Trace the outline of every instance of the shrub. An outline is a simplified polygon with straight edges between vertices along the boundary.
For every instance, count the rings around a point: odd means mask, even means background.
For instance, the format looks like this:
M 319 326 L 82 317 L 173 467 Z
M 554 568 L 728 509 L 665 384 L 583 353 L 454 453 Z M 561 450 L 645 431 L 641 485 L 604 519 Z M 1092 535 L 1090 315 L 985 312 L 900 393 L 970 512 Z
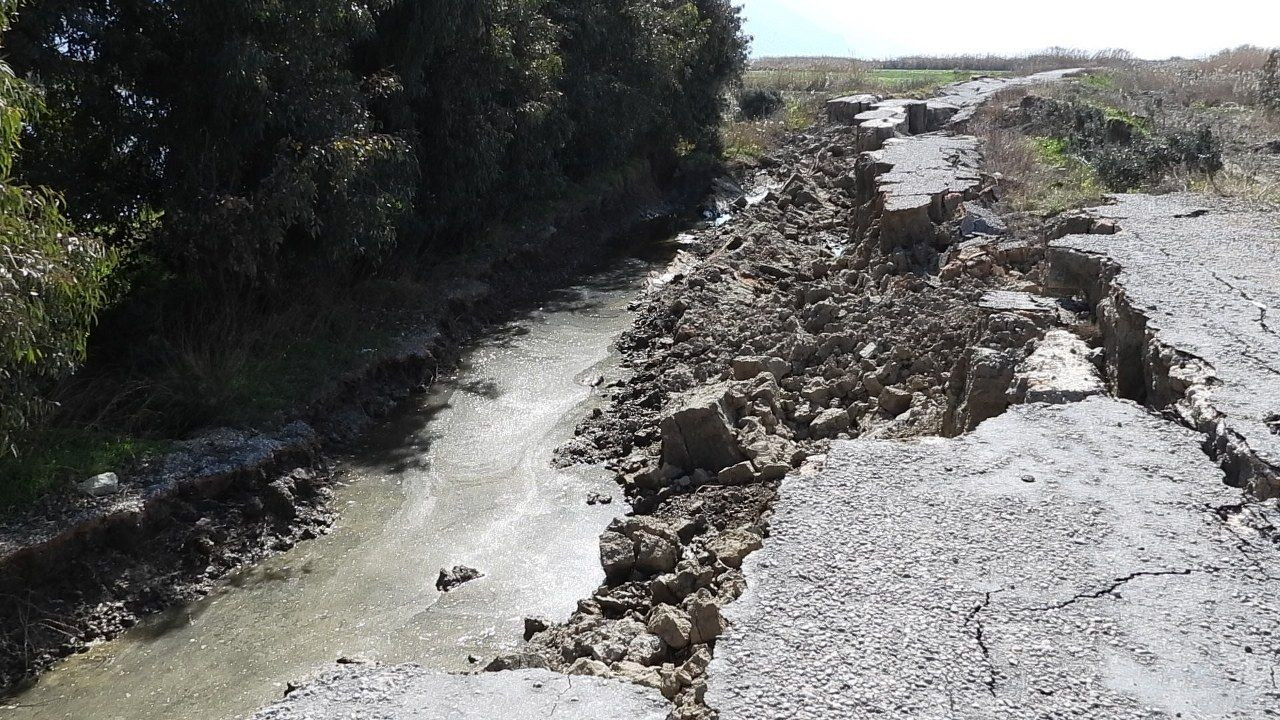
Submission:
M 1041 143 L 1042 147 L 1052 146 L 1058 155 L 1068 154 L 1076 156 L 1092 165 L 1101 180 L 1113 191 L 1127 191 L 1158 180 L 1171 169 L 1180 168 L 1193 172 L 1212 173 L 1223 168 L 1221 140 L 1207 126 L 1192 130 L 1178 129 L 1156 131 L 1147 120 L 1113 108 L 1106 108 L 1075 100 L 1065 101 L 1029 95 L 1021 101 L 1022 118 L 1030 131 L 1045 138 Z
M 1280 49 L 1272 49 L 1269 54 L 1262 69 L 1259 85 L 1259 100 L 1262 105 L 1276 111 L 1280 111 Z
M 747 120 L 761 120 L 772 116 L 782 110 L 785 106 L 785 102 L 781 92 L 775 89 L 753 88 L 745 88 L 738 93 L 737 100 L 741 116 Z

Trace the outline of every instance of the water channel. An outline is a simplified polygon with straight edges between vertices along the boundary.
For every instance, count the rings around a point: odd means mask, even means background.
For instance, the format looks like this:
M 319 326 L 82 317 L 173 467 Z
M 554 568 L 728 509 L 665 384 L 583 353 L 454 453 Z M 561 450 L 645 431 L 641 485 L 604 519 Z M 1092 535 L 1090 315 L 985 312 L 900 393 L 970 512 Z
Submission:
M 282 696 L 287 687 L 343 657 L 392 663 L 410 661 L 449 672 L 470 668 L 468 655 L 489 656 L 520 643 L 524 616 L 563 618 L 604 579 L 598 562 L 598 535 L 614 516 L 623 512 L 622 504 L 587 505 L 588 494 L 617 495 L 617 487 L 601 467 L 552 468 L 552 450 L 572 437 L 574 425 L 599 402 L 591 386 L 616 370 L 618 359 L 612 344 L 633 320 L 626 307 L 661 264 L 628 258 L 507 324 L 469 349 L 453 378 L 440 381 L 421 401 L 372 434 L 363 447 L 342 461 L 338 522 L 331 533 L 231 576 L 209 597 L 149 619 L 120 638 L 64 661 L 0 712 L 0 718 L 28 720 L 232 720 Z M 441 567 L 474 566 L 486 576 L 443 595 L 434 586 Z

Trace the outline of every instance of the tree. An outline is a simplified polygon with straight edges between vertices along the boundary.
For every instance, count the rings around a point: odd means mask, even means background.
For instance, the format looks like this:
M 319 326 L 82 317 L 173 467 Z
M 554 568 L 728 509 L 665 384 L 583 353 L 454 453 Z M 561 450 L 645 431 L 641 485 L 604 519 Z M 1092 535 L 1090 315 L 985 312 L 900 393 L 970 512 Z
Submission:
M 40 97 L 14 75 L 8 66 L 0 63 L 0 455 L 16 454 L 18 435 L 41 423 L 50 409 L 44 395 L 53 381 L 73 371 L 84 358 L 86 337 L 105 296 L 104 286 L 115 256 L 93 239 L 78 236 L 61 213 L 61 198 L 44 188 L 29 188 L 15 183 L 10 174 L 25 123 L 41 108 Z M 17 0 L 0 0 L 0 29 L 5 28 L 17 7 Z

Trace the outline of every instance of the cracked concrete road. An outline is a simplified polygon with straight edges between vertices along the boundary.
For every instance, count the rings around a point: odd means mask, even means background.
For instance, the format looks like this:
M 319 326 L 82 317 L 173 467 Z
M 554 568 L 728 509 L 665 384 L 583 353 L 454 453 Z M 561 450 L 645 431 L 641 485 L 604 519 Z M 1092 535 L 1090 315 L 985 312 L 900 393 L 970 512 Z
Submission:
M 1213 199 L 1186 194 L 1161 196 L 1125 195 L 1115 197 L 1116 204 L 1089 210 L 1097 217 L 1115 220 L 1121 230 L 1116 235 L 1070 235 L 1050 243 L 1053 274 L 1067 276 L 1099 273 L 1099 263 L 1080 262 L 1092 258 L 1119 268 L 1110 290 L 1095 287 L 1092 294 L 1119 291 L 1129 306 L 1145 317 L 1146 329 L 1161 344 L 1210 366 L 1201 408 L 1187 407 L 1180 409 L 1189 424 L 1239 446 L 1226 461 L 1235 480 L 1265 497 L 1280 494 L 1280 267 L 1280 214 L 1241 208 Z M 1150 375 L 1152 349 L 1143 349 L 1144 358 L 1133 358 L 1118 374 L 1133 374 L 1137 392 L 1156 393 L 1160 379 Z M 1133 397 L 1136 390 L 1120 388 L 1122 394 Z
M 718 643 L 707 700 L 727 720 L 777 720 L 783 718 L 1255 718 L 1280 716 L 1280 696 L 1273 674 L 1280 659 L 1280 569 L 1262 504 L 1243 502 L 1199 448 L 1200 437 L 1124 401 L 1098 397 L 1074 404 L 1020 406 L 960 439 L 839 443 L 821 473 L 787 479 L 765 549 L 746 560 L 749 591 L 727 611 L 734 627 Z
M 978 107 L 992 95 L 1006 88 L 1055 82 L 1082 71 L 1078 68 L 1048 71 L 1020 77 L 980 77 L 970 81 L 952 84 L 942 88 L 942 94 L 931 102 L 950 104 L 961 109 L 952 119 L 952 125 L 962 125 L 970 119 Z
M 473 675 L 450 675 L 429 671 L 412 664 L 374 669 L 357 665 L 326 675 L 319 681 L 291 695 L 288 699 L 255 714 L 252 720 L 405 720 L 425 718 L 436 720 L 524 720 L 530 718 L 557 718 L 563 720 L 665 720 L 670 707 L 658 692 L 622 682 L 571 676 L 539 670 Z

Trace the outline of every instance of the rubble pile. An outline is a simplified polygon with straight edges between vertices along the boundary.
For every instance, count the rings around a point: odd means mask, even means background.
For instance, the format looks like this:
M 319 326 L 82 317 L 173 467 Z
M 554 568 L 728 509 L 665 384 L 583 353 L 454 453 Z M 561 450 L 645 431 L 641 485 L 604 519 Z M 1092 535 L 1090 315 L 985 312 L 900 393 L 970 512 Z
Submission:
M 606 583 L 562 625 L 536 621 L 522 650 L 492 661 L 490 670 L 544 668 L 576 674 L 627 679 L 659 690 L 674 702 L 673 718 L 688 720 L 715 716 L 703 703 L 705 669 L 725 624 L 720 610 L 746 590 L 741 561 L 765 541 L 769 511 L 782 478 L 824 454 L 833 439 L 890 438 L 962 433 L 1009 406 L 1020 366 L 1064 310 L 1030 300 L 1040 256 L 1033 241 L 1007 237 L 997 218 L 982 206 L 991 198 L 990 183 L 979 174 L 976 140 L 947 134 L 892 140 L 879 151 L 860 154 L 857 128 L 835 125 L 800 135 L 762 164 L 755 192 L 738 200 L 733 220 L 686 237 L 674 276 L 639 301 L 637 322 L 620 344 L 630 376 L 606 388 L 611 405 L 582 424 L 574 441 L 561 449 L 560 462 L 608 461 L 636 514 L 616 521 L 600 540 Z

